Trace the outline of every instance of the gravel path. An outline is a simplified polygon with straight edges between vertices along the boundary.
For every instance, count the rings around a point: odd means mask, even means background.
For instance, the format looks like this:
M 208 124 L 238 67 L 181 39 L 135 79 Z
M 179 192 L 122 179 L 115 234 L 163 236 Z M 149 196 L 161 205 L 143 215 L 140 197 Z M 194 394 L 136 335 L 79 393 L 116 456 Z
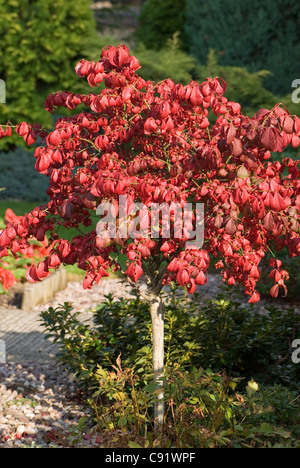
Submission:
M 12 363 L 4 364 L 0 368 L 0 448 L 21 448 L 30 447 L 34 448 L 61 447 L 72 446 L 73 442 L 68 435 L 73 432 L 78 421 L 87 414 L 88 409 L 80 398 L 76 386 L 70 379 L 69 375 L 52 362 L 38 361 L 31 363 L 22 364 Z M 85 446 L 85 440 L 82 436 L 80 445 Z
M 36 306 L 30 311 L 26 311 L 13 307 L 8 309 L 4 307 L 0 308 L 0 339 L 5 341 L 6 347 L 7 362 L 16 362 L 41 361 L 53 359 L 56 352 L 56 348 L 51 341 L 45 338 L 43 329 L 40 322 L 40 312 L 47 309 L 51 306 L 55 307 L 66 302 L 72 303 L 75 311 L 82 312 L 81 317 L 84 321 L 92 316 L 92 311 L 100 302 L 104 300 L 104 296 L 111 293 L 116 297 L 130 297 L 130 292 L 126 286 L 118 279 L 108 279 L 103 280 L 98 286 L 89 291 L 83 290 L 81 282 L 73 282 L 69 283 L 67 288 L 57 293 L 52 300 L 45 304 Z

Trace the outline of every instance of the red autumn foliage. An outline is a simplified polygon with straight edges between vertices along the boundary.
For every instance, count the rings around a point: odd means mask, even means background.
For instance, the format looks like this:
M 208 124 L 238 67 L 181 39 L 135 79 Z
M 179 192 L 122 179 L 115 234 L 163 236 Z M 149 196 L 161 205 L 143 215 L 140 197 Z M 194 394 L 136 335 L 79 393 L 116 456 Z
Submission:
M 207 271 L 211 257 L 216 257 L 224 279 L 231 285 L 242 283 L 252 303 L 260 299 L 255 287 L 260 278 L 259 266 L 272 242 L 278 251 L 287 246 L 291 258 L 300 255 L 299 221 L 300 205 L 299 162 L 287 157 L 275 162 L 271 162 L 271 152 L 282 152 L 289 144 L 296 148 L 300 142 L 300 120 L 278 104 L 272 109 L 261 109 L 251 118 L 242 114 L 240 104 L 229 101 L 224 95 L 227 85 L 219 78 L 209 78 L 200 84 L 193 81 L 187 86 L 176 84 L 170 79 L 157 83 L 143 80 L 138 74 L 139 64 L 125 45 L 104 47 L 99 62 L 81 60 L 75 69 L 78 76 L 86 78 L 91 87 L 95 88 L 104 81 L 105 87 L 100 93 L 92 92 L 87 95 L 62 92 L 49 94 L 45 104 L 46 110 L 52 113 L 61 106 L 73 110 L 82 104 L 83 110 L 78 114 L 58 119 L 54 131 L 46 132 L 39 124 L 20 123 L 14 130 L 30 145 L 39 138 L 39 146 L 35 149 L 36 169 L 48 177 L 50 202 L 26 215 L 17 223 L 13 218 L 0 236 L 0 255 L 24 249 L 30 236 L 43 240 L 47 231 L 51 232 L 48 257 L 37 266 L 32 266 L 28 271 L 28 280 L 38 281 L 48 275 L 51 268 L 56 268 L 61 264 L 78 264 L 86 273 L 84 287 L 89 288 L 107 274 L 109 268 L 120 268 L 117 255 L 120 251 L 128 257 L 126 274 L 133 281 L 137 281 L 143 273 L 157 272 L 155 282 L 163 284 L 175 281 L 193 293 L 197 285 L 207 282 Z M 80 230 L 81 225 L 88 227 L 91 223 L 91 214 L 103 200 L 111 201 L 118 208 L 119 196 L 126 194 L 130 204 L 138 201 L 149 207 L 154 203 L 167 204 L 178 203 L 182 206 L 189 201 L 205 203 L 205 233 L 203 249 L 185 249 L 187 237 L 164 239 L 99 239 L 94 229 L 84 235 Z M 280 287 L 284 287 L 288 274 L 273 260 L 271 275 L 275 283 L 270 293 L 276 298 Z M 78 234 L 70 241 L 59 238 L 54 230 L 61 225 L 79 229 Z M 12 127 L 8 124 L 0 129 L 0 138 L 9 136 Z M 214 122 L 209 121 L 209 110 L 216 116 Z M 165 261 L 167 268 L 161 268 Z
M 9 207 L 5 213 L 4 221 L 7 225 L 6 234 L 2 240 L 3 243 L 5 239 L 9 239 L 12 241 L 10 250 L 13 255 L 14 261 L 8 261 L 8 254 L 10 260 L 12 258 L 8 250 L 4 248 L 1 256 L 5 258 L 1 265 L 5 268 L 0 267 L 0 282 L 5 290 L 10 289 L 17 281 L 14 274 L 14 270 L 18 268 L 19 262 L 22 259 L 21 266 L 24 268 L 30 267 L 33 262 L 38 262 L 47 257 L 48 253 L 47 246 L 48 242 L 46 238 L 41 242 L 37 242 L 37 239 L 31 239 L 30 243 L 25 243 L 21 248 L 19 243 L 16 241 L 17 233 L 22 231 L 18 227 L 22 219 L 22 216 L 17 216 Z M 24 265 L 24 259 L 27 260 Z

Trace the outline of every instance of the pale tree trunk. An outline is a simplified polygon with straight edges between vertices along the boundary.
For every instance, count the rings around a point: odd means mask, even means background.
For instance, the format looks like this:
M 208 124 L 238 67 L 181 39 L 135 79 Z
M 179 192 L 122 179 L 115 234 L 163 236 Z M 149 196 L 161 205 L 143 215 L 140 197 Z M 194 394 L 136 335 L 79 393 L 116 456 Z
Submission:
M 156 396 L 154 404 L 154 418 L 156 426 L 162 425 L 164 421 L 165 405 L 164 398 L 165 394 L 164 389 L 164 323 L 165 307 L 164 302 L 160 295 L 162 288 L 162 280 L 166 272 L 166 267 L 165 267 L 159 271 L 159 261 L 157 261 L 157 271 L 145 264 L 143 265 L 145 269 L 144 272 L 147 287 L 146 291 L 140 288 L 132 280 L 131 282 L 132 286 L 137 290 L 140 295 L 146 302 L 150 304 L 150 310 L 152 325 L 153 364 L 154 381 L 156 390 L 155 394 Z
M 156 399 L 154 405 L 154 418 L 157 425 L 163 424 L 165 408 L 164 401 L 164 384 L 163 380 L 164 372 L 164 304 L 162 300 L 159 296 L 154 295 L 150 301 L 150 310 L 152 322 L 153 359 L 154 381 L 156 385 Z

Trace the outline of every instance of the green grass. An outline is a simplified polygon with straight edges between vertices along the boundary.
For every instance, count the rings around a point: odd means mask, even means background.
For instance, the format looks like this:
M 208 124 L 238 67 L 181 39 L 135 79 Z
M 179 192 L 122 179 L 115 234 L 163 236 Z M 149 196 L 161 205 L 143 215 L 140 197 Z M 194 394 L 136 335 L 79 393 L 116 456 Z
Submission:
M 6 210 L 9 208 L 18 216 L 21 216 L 29 212 L 36 207 L 42 205 L 43 203 L 38 202 L 34 202 L 19 200 L 0 200 L 0 229 L 3 229 L 5 226 L 4 219 Z

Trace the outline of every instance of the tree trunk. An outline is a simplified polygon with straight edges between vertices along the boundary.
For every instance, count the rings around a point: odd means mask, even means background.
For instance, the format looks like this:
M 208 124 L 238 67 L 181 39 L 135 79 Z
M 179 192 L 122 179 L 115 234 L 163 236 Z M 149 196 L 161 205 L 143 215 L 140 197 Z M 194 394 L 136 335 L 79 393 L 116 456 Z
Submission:
M 159 425 L 163 423 L 165 407 L 164 402 L 164 385 L 163 381 L 164 369 L 164 304 L 159 296 L 155 296 L 151 299 L 150 306 L 150 310 L 152 322 L 153 357 L 153 361 L 154 381 L 158 390 L 161 389 L 157 393 L 157 398 L 154 405 L 154 415 L 155 423 Z

